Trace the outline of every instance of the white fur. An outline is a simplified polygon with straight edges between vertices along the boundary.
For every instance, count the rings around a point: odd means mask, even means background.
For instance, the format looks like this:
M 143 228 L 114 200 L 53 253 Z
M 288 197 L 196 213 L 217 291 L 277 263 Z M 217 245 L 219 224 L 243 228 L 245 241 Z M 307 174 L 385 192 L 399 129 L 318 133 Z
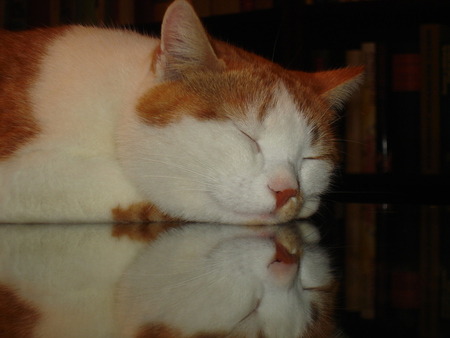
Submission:
M 0 226 L 0 283 L 15 288 L 18 296 L 28 302 L 43 315 L 33 333 L 36 338 L 83 337 L 133 337 L 144 325 L 163 324 L 187 336 L 201 332 L 213 332 L 244 333 L 244 337 L 253 337 L 261 330 L 268 337 L 301 337 L 311 319 L 310 309 L 311 301 L 317 301 L 319 296 L 306 288 L 328 285 L 332 280 L 327 255 L 317 247 L 317 231 L 310 225 L 301 224 L 304 251 L 299 270 L 295 269 L 278 272 L 271 267 L 275 252 L 272 237 L 287 227 L 253 228 L 228 225 L 192 224 L 168 231 L 148 245 L 123 237 L 119 239 L 111 236 L 111 225 Z
M 95 221 L 111 221 L 111 209 L 121 204 L 125 206 L 143 199 L 137 192 L 135 187 L 125 178 L 117 160 L 115 145 L 115 136 L 119 114 L 133 109 L 140 85 L 148 75 L 150 65 L 148 57 L 157 44 L 157 40 L 143 37 L 137 34 L 96 28 L 74 27 L 63 36 L 54 41 L 49 48 L 40 73 L 30 92 L 35 114 L 42 131 L 37 138 L 20 149 L 14 157 L 0 164 L 0 222 Z

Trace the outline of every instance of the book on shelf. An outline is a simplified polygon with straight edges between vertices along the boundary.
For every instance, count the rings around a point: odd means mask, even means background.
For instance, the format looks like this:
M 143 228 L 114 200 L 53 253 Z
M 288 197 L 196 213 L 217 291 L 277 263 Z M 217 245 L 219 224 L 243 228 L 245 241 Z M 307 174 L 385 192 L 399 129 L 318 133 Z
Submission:
M 440 174 L 443 167 L 447 168 L 448 164 L 445 159 L 450 151 L 450 146 L 448 149 L 448 135 L 441 127 L 450 128 L 448 115 L 450 107 L 448 103 L 449 97 L 448 89 L 449 81 L 445 74 L 448 70 L 449 66 L 445 63 L 449 61 L 446 52 L 450 45 L 450 28 L 439 24 L 427 24 L 421 26 L 421 37 L 420 35 L 422 64 L 421 73 L 422 77 L 421 90 L 421 174 Z
M 372 1 L 377 1 L 375 0 L 305 0 L 305 4 L 308 5 L 317 5 L 321 4 L 338 3 L 344 3 L 353 2 Z
M 191 1 L 197 13 L 200 17 L 207 17 L 212 15 L 211 2 L 211 0 L 193 0 Z
M 29 28 L 45 26 L 56 26 L 60 24 L 61 0 L 42 0 L 40 1 L 28 1 L 27 6 L 27 27 Z
M 0 0 L 0 28 L 4 28 L 5 27 L 6 5 L 6 0 Z
M 252 11 L 257 10 L 265 9 L 269 9 L 273 7 L 273 0 L 240 0 L 240 12 Z
M 441 81 L 441 142 L 441 169 L 443 174 L 450 174 L 450 102 L 450 42 L 444 43 L 441 48 L 441 64 L 442 68 L 441 70 L 442 74 Z
M 93 25 L 100 24 L 104 22 L 105 8 L 105 0 L 77 0 L 79 1 L 74 1 L 75 15 L 73 23 L 79 23 L 89 25 Z
M 363 103 L 362 92 L 358 90 L 350 99 L 346 107 L 345 120 L 345 140 L 346 144 L 345 159 L 345 169 L 347 173 L 354 174 L 362 173 L 362 146 L 363 142 L 362 127 L 362 119 Z M 346 50 L 346 62 L 347 66 L 359 66 L 364 64 L 363 54 L 361 49 Z
M 389 102 L 389 96 L 390 70 L 389 66 L 390 50 L 388 43 L 377 42 L 376 61 L 376 109 L 377 107 L 376 128 L 377 139 L 376 148 L 376 161 L 377 173 L 381 174 L 392 173 L 392 134 L 396 131 L 391 127 L 390 118 L 391 112 Z
M 137 21 L 137 16 L 142 15 L 149 16 L 151 12 L 149 7 L 141 7 L 137 11 L 137 4 L 150 4 L 154 1 L 142 1 L 136 0 L 132 1 L 126 0 L 107 0 L 105 8 L 105 19 L 106 23 L 110 23 L 114 26 L 123 26 L 135 24 Z
M 63 24 L 70 24 L 77 23 L 77 5 L 76 0 L 60 0 L 60 23 Z
M 142 0 L 136 0 L 135 8 L 136 15 L 142 18 L 139 23 L 154 22 L 161 22 L 167 9 L 172 1 L 170 0 L 154 0 L 150 1 Z
M 5 0 L 4 9 L 5 9 L 4 14 L 4 28 L 11 30 L 22 30 L 27 28 L 27 5 L 28 5 L 26 0 Z
M 211 7 L 212 15 L 220 15 L 231 14 L 235 14 L 240 12 L 240 8 L 241 2 L 240 0 L 217 0 L 215 1 L 211 1 Z
M 351 50 L 346 51 L 346 62 L 348 66 L 361 65 L 366 65 L 365 77 L 361 89 L 352 97 L 347 106 L 346 115 L 345 137 L 346 141 L 346 171 L 349 173 L 376 173 L 377 169 L 377 132 L 376 81 L 377 77 L 376 68 L 376 43 L 372 42 L 367 42 L 361 44 L 361 49 Z
M 273 7 L 273 0 L 191 0 L 191 3 L 199 16 L 200 17 L 205 17 L 217 15 L 222 15 L 233 14 L 264 9 L 269 9 Z M 152 22 L 161 22 L 166 10 L 173 0 L 155 0 L 151 1 L 145 0 L 136 0 L 136 22 L 140 24 Z
M 392 163 L 392 172 L 404 175 L 416 175 L 420 173 L 420 96 L 421 76 L 420 72 L 421 62 L 419 47 L 415 41 L 409 42 L 401 42 L 393 44 L 391 55 L 391 91 L 389 100 L 390 112 L 388 122 L 394 131 L 391 135 Z
M 130 24 L 134 21 L 129 19 L 121 20 L 116 16 L 127 16 L 127 10 L 133 14 L 132 7 L 135 1 L 117 0 L 47 0 L 37 1 L 15 0 L 0 0 L 0 23 L 2 27 L 12 30 L 20 30 L 39 27 L 48 27 L 66 24 L 75 24 L 96 25 L 111 24 L 116 25 Z
M 362 142 L 362 173 L 376 173 L 376 137 L 376 121 L 377 117 L 376 100 L 376 42 L 364 42 L 361 47 L 366 68 L 365 73 L 365 79 L 361 90 L 362 94 L 362 110 L 361 114 Z
M 264 9 L 269 9 L 273 7 L 273 0 L 208 0 L 201 0 L 197 2 L 203 2 L 203 6 L 198 6 L 201 4 L 196 4 L 195 0 L 193 0 L 193 4 L 197 11 L 200 10 L 196 8 L 200 8 L 205 7 L 207 2 L 209 3 L 210 13 L 209 15 L 220 15 L 233 14 L 252 11 Z

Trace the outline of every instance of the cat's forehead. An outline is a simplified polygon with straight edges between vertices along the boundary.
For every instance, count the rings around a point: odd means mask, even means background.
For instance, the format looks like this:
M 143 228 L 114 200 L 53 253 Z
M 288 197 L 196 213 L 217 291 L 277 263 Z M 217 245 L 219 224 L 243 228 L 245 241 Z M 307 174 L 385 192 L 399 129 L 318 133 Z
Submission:
M 189 89 L 198 94 L 219 111 L 223 118 L 238 120 L 253 119 L 255 118 L 261 121 L 268 110 L 276 104 L 276 100 L 277 88 L 281 87 L 280 79 L 274 76 L 270 76 L 267 72 L 258 72 L 248 69 L 243 70 L 235 70 L 218 74 L 210 74 L 200 78 L 196 76 L 187 80 L 186 83 Z
M 151 89 L 141 97 L 137 107 L 138 114 L 142 117 L 144 121 L 153 126 L 164 126 L 178 121 L 187 115 L 200 120 L 215 120 L 219 121 L 230 120 L 240 123 L 247 123 L 262 122 L 270 112 L 274 111 L 280 105 L 293 114 L 301 114 L 304 106 L 315 102 L 304 98 L 311 95 L 308 88 L 302 85 L 299 81 L 286 76 L 282 73 L 267 69 L 247 68 L 249 69 L 235 69 L 223 72 L 213 72 L 207 71 L 188 74 L 180 81 L 169 82 L 163 83 Z

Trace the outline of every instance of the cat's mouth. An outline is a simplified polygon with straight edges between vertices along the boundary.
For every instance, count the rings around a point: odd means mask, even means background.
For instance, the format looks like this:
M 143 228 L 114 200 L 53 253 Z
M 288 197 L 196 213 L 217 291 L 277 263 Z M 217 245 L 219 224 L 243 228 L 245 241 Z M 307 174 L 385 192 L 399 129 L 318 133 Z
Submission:
M 212 200 L 214 200 L 217 206 L 224 211 L 227 210 L 227 216 L 223 215 L 219 221 L 223 223 L 236 223 L 250 225 L 271 225 L 283 223 L 286 223 L 294 219 L 298 218 L 300 211 L 304 207 L 302 192 L 298 191 L 296 196 L 290 196 L 280 207 L 279 203 L 275 203 L 271 206 L 264 209 L 260 207 L 251 206 L 246 209 L 241 205 L 246 203 L 244 203 L 233 205 L 227 205 L 227 203 L 213 194 L 211 194 Z
M 289 199 L 281 208 L 277 208 L 269 213 L 265 213 L 255 216 L 255 219 L 249 223 L 257 223 L 259 222 L 265 224 L 275 224 L 288 222 L 294 219 L 298 216 L 303 205 L 301 196 L 297 195 L 297 196 Z

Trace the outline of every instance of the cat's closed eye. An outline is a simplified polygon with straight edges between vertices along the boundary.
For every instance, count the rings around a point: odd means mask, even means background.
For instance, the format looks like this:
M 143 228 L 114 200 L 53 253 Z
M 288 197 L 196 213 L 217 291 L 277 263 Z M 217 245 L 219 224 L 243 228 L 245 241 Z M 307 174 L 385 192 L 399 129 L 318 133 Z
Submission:
M 303 160 L 322 160 L 326 159 L 327 155 L 319 155 L 317 156 L 311 156 L 303 157 Z
M 260 153 L 261 151 L 261 149 L 259 143 L 255 139 L 245 132 L 241 130 L 240 131 L 241 133 L 247 137 L 250 142 L 250 143 L 252 147 L 252 151 L 253 149 L 254 153 Z

